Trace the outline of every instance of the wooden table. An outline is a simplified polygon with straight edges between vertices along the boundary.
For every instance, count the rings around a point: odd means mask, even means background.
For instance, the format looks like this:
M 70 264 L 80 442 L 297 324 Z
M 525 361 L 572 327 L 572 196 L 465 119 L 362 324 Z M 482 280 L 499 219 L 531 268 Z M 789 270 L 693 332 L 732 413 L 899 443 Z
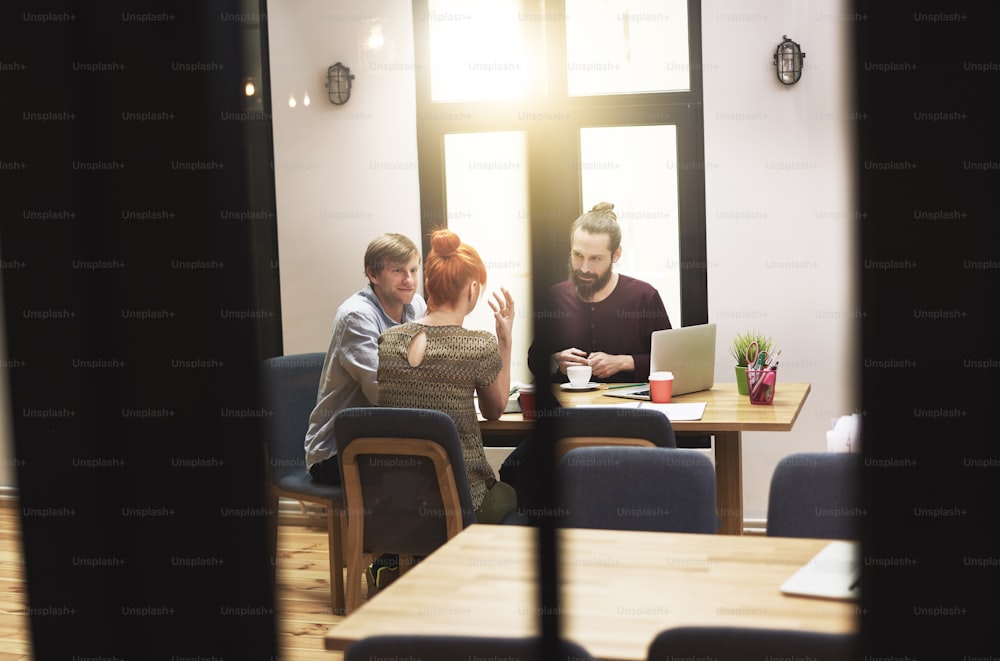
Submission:
M 559 531 L 562 634 L 601 659 L 645 660 L 649 642 L 663 629 L 686 625 L 768 627 L 828 632 L 857 632 L 856 603 L 781 595 L 778 586 L 831 540 L 567 529 Z M 456 634 L 513 637 L 538 635 L 536 529 L 527 526 L 473 525 L 466 529 L 326 634 L 325 648 L 342 651 L 355 641 L 374 634 Z
M 718 384 L 710 390 L 674 397 L 673 402 L 707 402 L 703 417 L 697 421 L 678 421 L 672 423 L 675 432 L 695 432 L 714 435 L 715 439 L 715 462 L 717 486 L 717 503 L 721 524 L 719 533 L 741 535 L 743 525 L 742 442 L 742 431 L 791 431 L 811 388 L 809 383 L 779 383 L 772 405 L 750 405 L 748 397 L 737 394 L 736 383 Z M 480 421 L 483 434 L 524 436 L 533 429 L 533 422 L 517 414 L 505 414 L 497 421 Z M 603 396 L 602 390 L 579 392 L 555 391 L 561 406 L 570 407 L 585 404 L 620 404 L 629 400 Z

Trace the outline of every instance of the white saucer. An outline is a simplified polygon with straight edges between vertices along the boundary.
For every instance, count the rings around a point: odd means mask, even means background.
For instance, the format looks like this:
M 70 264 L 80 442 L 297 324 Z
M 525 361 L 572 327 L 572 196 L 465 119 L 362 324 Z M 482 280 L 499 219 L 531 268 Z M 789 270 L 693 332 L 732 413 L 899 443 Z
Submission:
M 564 390 L 578 391 L 591 390 L 599 388 L 601 384 L 594 382 L 589 382 L 589 383 L 577 386 L 571 383 L 566 383 L 560 384 L 560 388 Z

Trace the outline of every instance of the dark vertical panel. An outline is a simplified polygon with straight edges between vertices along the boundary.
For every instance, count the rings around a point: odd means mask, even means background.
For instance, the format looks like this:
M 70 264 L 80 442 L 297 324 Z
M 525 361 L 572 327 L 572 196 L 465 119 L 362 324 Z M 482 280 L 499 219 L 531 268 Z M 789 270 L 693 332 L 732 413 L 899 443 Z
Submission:
M 684 123 L 678 125 L 678 165 L 680 256 L 681 316 L 684 325 L 703 324 L 709 322 L 707 291 L 707 253 L 705 187 L 705 171 L 703 105 L 700 101 L 688 105 Z M 674 319 L 673 326 L 680 325 L 678 320 Z M 697 75 L 700 81 L 700 67 Z
M 994 534 L 998 521 L 996 487 L 1000 458 L 992 428 L 998 359 L 995 325 L 1000 266 L 995 194 L 1000 170 L 992 98 L 1000 66 L 991 32 L 998 14 L 994 6 L 971 3 L 951 4 L 857 2 L 849 16 L 856 34 L 854 62 L 857 98 L 861 301 L 862 399 L 864 418 L 864 567 L 861 621 L 869 658 L 916 658 L 935 654 L 967 659 L 995 653 L 995 598 L 1000 551 Z
M 258 296 L 260 248 L 254 246 L 256 217 L 273 223 L 273 201 L 253 196 L 252 169 L 271 159 L 265 154 L 248 155 L 246 111 L 241 97 L 246 25 L 259 21 L 259 12 L 236 2 L 216 1 L 178 8 L 142 5 L 121 9 L 89 4 L 6 3 L 2 22 L 6 93 L 1 116 L 6 128 L 0 157 L 5 209 L 0 234 L 7 353 L 18 367 L 8 371 L 34 658 L 273 658 L 276 653 L 268 508 L 260 424 L 267 416 L 257 394 L 256 369 L 265 333 L 275 338 L 278 311 Z
M 241 97 L 247 179 L 247 219 L 237 218 L 233 222 L 244 222 L 250 225 L 252 254 L 251 267 L 256 304 L 259 308 L 277 311 L 281 309 L 274 168 L 273 117 L 271 104 L 270 65 L 266 0 L 248 0 L 249 7 L 259 3 L 259 13 L 241 24 L 247 49 L 243 59 L 246 73 L 253 77 L 257 93 L 251 98 Z M 272 318 L 257 318 L 258 354 L 266 358 L 284 354 L 280 314 Z
M 420 194 L 421 240 L 422 254 L 427 255 L 430 250 L 429 235 L 434 229 L 448 227 L 445 204 L 444 147 L 440 120 L 432 109 L 431 96 L 431 77 L 430 66 L 415 66 L 417 120 L 416 125 L 419 162 L 418 173 Z M 428 22 L 429 12 L 427 0 L 413 0 L 415 62 L 430 63 L 429 27 Z
M 678 165 L 680 254 L 681 318 L 686 326 L 709 322 L 707 292 L 707 251 L 705 197 L 705 167 L 703 101 L 703 62 L 700 0 L 688 0 L 690 83 L 690 99 L 683 114 L 684 123 L 678 127 Z M 672 321 L 674 326 L 681 325 L 676 317 Z

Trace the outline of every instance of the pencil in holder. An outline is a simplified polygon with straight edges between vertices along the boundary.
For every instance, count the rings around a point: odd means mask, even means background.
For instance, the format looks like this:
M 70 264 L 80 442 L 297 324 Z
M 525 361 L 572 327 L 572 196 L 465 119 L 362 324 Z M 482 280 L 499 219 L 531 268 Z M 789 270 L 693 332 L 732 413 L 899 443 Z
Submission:
M 748 382 L 750 403 L 760 405 L 768 405 L 772 404 L 775 392 L 776 378 L 776 370 L 771 369 L 759 370 L 754 370 L 748 369 L 746 373 Z

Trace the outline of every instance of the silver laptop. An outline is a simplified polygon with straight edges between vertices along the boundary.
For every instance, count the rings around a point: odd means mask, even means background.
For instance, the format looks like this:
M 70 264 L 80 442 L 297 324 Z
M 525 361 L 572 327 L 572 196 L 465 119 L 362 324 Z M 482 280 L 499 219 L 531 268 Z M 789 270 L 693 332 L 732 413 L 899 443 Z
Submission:
M 716 324 L 710 323 L 672 329 L 653 331 L 651 338 L 651 372 L 662 371 L 671 371 L 674 376 L 672 396 L 681 395 L 711 389 L 714 385 L 716 338 Z M 629 388 L 610 388 L 602 393 L 607 396 L 646 400 L 650 400 L 648 384 Z
M 857 599 L 860 595 L 860 584 L 861 568 L 859 559 L 860 549 L 859 543 L 855 541 L 836 540 L 829 543 L 805 565 L 799 569 L 780 585 L 780 592 L 790 595 L 818 597 L 832 599 Z

